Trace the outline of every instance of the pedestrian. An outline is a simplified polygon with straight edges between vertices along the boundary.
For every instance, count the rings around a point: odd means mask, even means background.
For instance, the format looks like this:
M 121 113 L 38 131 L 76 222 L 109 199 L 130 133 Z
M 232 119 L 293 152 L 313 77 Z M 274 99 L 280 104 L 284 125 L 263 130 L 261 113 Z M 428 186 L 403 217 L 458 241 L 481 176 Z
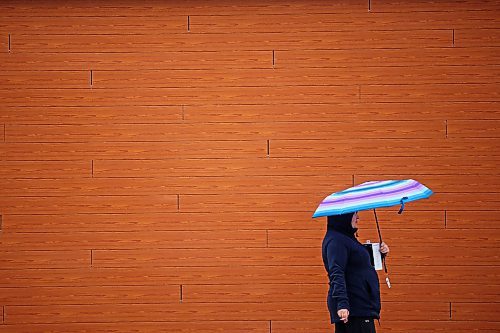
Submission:
M 366 248 L 356 239 L 357 226 L 359 218 L 357 212 L 344 214 L 328 216 L 327 230 L 322 245 L 322 256 L 324 265 L 328 274 L 330 287 L 328 294 L 327 303 L 330 314 L 331 323 L 335 325 L 335 333 L 375 333 L 375 327 L 374 320 L 380 318 L 380 293 L 378 276 L 370 260 L 370 256 Z M 385 257 L 389 252 L 389 247 L 383 242 L 380 247 L 380 251 Z

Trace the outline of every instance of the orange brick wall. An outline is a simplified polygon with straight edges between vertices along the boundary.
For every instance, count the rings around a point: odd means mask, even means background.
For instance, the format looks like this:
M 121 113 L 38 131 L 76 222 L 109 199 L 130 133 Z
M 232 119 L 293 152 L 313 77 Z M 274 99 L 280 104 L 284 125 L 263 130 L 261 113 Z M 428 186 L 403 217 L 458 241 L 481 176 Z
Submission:
M 331 332 L 326 305 L 327 278 L 321 262 L 321 244 L 326 220 L 310 218 L 317 205 L 327 194 L 367 180 L 417 178 L 436 192 L 431 199 L 409 204 L 404 215 L 396 215 L 397 208 L 379 210 L 383 236 L 392 249 L 388 262 L 393 289 L 382 286 L 383 312 L 379 332 L 500 332 L 499 185 L 499 141 L 500 7 L 496 1 L 253 1 L 6 1 L 0 4 L 0 333 L 35 332 L 69 333 L 152 332 L 310 333 Z M 372 213 L 362 213 L 360 239 L 377 239 Z

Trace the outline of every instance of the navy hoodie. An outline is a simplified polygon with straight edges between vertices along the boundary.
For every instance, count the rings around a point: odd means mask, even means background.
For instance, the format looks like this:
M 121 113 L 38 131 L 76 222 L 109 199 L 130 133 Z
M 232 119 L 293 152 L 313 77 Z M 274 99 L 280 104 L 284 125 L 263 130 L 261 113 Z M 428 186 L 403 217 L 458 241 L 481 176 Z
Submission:
M 341 309 L 349 309 L 349 317 L 379 318 L 381 306 L 380 301 L 380 293 L 378 276 L 370 261 L 369 253 L 355 237 L 357 229 L 352 227 L 351 222 L 353 213 L 329 216 L 327 231 L 322 244 L 322 252 L 323 262 L 329 278 L 330 286 L 327 302 L 332 323 L 341 321 L 336 312 Z

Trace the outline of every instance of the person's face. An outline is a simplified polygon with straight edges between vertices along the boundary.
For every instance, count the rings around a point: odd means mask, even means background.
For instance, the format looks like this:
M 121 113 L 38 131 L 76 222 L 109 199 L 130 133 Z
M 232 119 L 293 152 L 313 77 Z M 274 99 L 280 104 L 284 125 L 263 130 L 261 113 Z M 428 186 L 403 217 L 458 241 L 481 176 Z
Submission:
M 358 222 L 359 218 L 358 213 L 357 211 L 356 214 L 355 212 L 352 218 L 351 223 L 351 224 L 353 228 L 357 228 L 358 226 Z

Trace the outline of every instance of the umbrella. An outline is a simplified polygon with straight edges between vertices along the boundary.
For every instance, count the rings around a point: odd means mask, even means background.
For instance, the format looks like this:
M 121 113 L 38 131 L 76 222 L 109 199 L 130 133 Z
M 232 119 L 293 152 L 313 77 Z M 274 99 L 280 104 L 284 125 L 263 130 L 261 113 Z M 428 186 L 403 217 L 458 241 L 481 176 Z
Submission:
M 380 243 L 382 243 L 382 238 L 376 212 L 376 208 L 395 206 L 400 205 L 399 215 L 403 212 L 406 203 L 417 200 L 427 198 L 433 194 L 431 190 L 417 181 L 412 179 L 398 180 L 374 181 L 366 182 L 361 184 L 327 196 L 320 204 L 313 215 L 313 218 L 324 216 L 336 215 L 350 213 L 363 210 L 373 209 L 375 217 Z M 385 258 L 383 258 L 385 272 L 387 273 Z M 390 283 L 387 276 L 386 281 L 390 289 Z
M 367 182 L 327 196 L 320 204 L 314 213 L 313 218 L 324 216 L 336 215 L 371 209 L 401 205 L 400 213 L 402 213 L 405 203 L 421 199 L 428 198 L 433 192 L 428 188 L 417 181 L 411 179 L 406 180 L 398 180 L 376 181 Z

